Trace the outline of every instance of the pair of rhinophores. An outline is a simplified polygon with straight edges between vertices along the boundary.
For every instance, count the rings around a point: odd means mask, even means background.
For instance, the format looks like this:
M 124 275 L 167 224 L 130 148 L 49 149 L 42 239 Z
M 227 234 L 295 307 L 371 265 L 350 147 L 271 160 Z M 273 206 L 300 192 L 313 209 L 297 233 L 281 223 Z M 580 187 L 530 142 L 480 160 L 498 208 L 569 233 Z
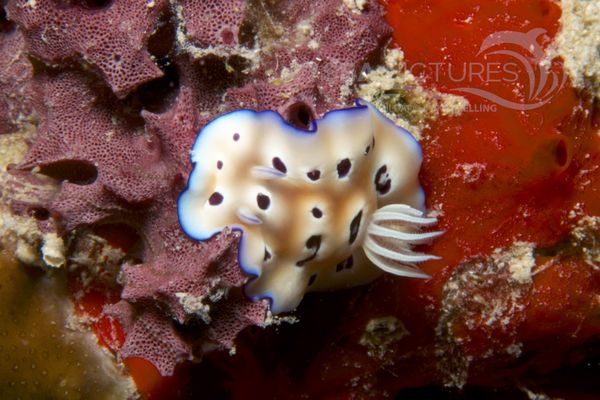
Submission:
M 308 132 L 290 125 L 275 111 L 238 110 L 218 117 L 201 130 L 191 151 L 192 171 L 178 202 L 179 221 L 184 231 L 195 240 L 207 240 L 226 227 L 242 231 L 238 263 L 247 274 L 254 276 L 246 285 L 246 294 L 253 299 L 270 298 L 272 313 L 292 311 L 297 307 L 306 292 L 339 289 L 370 282 L 384 271 L 395 275 L 422 278 L 429 277 L 414 265 L 437 257 L 412 251 L 412 245 L 427 242 L 443 232 L 421 232 L 422 227 L 433 225 L 438 221 L 424 215 L 424 195 L 417 178 L 423 156 L 419 144 L 408 132 L 397 126 L 368 102 L 358 100 L 355 107 L 328 112 L 323 118 L 314 122 Z

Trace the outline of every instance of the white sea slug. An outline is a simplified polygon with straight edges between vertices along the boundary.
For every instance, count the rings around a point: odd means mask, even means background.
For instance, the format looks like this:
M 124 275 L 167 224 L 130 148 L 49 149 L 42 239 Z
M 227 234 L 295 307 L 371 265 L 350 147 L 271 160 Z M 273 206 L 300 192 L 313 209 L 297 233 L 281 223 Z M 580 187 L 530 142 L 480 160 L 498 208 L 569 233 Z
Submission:
M 421 227 L 435 224 L 437 219 L 424 216 L 424 195 L 418 180 L 422 156 L 420 147 L 410 134 L 387 119 L 370 103 L 358 101 L 356 107 L 331 111 L 313 123 L 309 131 L 290 126 L 277 112 L 241 110 L 222 115 L 205 126 L 198 136 L 191 152 L 193 167 L 187 186 L 178 199 L 179 220 L 184 231 L 195 240 L 207 240 L 228 226 L 242 232 L 239 256 L 240 268 L 253 277 L 246 285 L 246 294 L 253 299 L 270 298 L 272 313 L 292 311 L 297 307 L 306 292 L 351 287 L 371 281 L 384 271 L 401 276 L 424 278 L 428 276 L 414 265 L 437 257 L 413 252 L 410 246 L 431 240 L 442 232 L 420 232 Z

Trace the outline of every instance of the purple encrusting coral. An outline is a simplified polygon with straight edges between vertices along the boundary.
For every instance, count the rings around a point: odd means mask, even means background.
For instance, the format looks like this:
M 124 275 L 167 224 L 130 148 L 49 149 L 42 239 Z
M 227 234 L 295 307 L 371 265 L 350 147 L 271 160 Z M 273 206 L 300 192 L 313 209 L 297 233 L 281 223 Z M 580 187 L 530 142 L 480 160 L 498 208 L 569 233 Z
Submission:
M 392 32 L 382 19 L 382 7 L 375 1 L 368 2 L 359 13 L 347 7 L 341 0 L 311 1 L 252 1 L 124 0 L 102 1 L 67 0 L 7 1 L 7 28 L 0 35 L 3 56 L 13 51 L 16 61 L 0 59 L 0 127 L 3 132 L 14 130 L 17 120 L 34 109 L 37 116 L 37 135 L 19 169 L 26 172 L 38 167 L 40 171 L 63 182 L 57 195 L 45 204 L 61 235 L 101 224 L 121 224 L 133 228 L 141 240 L 140 250 L 123 269 L 123 300 L 106 311 L 120 318 L 127 334 L 121 355 L 143 357 L 154 363 L 163 375 L 169 375 L 180 360 L 196 358 L 212 348 L 232 348 L 236 335 L 247 326 L 264 324 L 268 303 L 246 301 L 241 289 L 247 278 L 238 267 L 237 252 L 239 233 L 225 232 L 205 243 L 192 242 L 179 228 L 176 213 L 176 200 L 190 171 L 189 151 L 198 131 L 208 121 L 227 111 L 242 108 L 278 110 L 290 123 L 303 127 L 329 110 L 351 105 L 353 84 L 364 63 L 378 61 L 380 47 Z
M 24 52 L 25 42 L 22 33 L 16 29 L 13 23 L 5 19 L 5 13 L 3 9 L 0 18 L 0 70 L 0 134 L 13 132 L 19 129 L 21 122 L 32 113 L 32 81 L 33 69 Z

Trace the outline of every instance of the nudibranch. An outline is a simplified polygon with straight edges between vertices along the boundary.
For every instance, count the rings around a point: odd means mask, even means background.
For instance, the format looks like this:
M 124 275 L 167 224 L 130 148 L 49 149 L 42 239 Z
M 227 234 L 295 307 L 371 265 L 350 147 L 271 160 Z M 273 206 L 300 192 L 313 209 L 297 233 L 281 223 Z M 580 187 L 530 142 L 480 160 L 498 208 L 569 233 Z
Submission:
M 246 294 L 253 299 L 270 299 L 272 313 L 294 311 L 306 292 L 350 287 L 372 281 L 384 271 L 400 276 L 424 278 L 428 276 L 414 265 L 437 257 L 414 252 L 411 245 L 427 242 L 442 232 L 422 232 L 421 228 L 438 222 L 424 213 L 424 194 L 418 179 L 422 156 L 419 144 L 408 132 L 397 126 L 369 103 L 358 100 L 355 107 L 331 111 L 312 123 L 308 131 L 289 125 L 278 113 L 271 111 L 238 110 L 223 115 L 208 123 L 200 132 L 191 151 L 192 170 L 187 186 L 178 199 L 178 214 L 182 229 L 193 239 L 207 240 L 228 226 L 242 232 L 239 253 L 239 264 L 244 271 L 254 277 L 245 285 Z

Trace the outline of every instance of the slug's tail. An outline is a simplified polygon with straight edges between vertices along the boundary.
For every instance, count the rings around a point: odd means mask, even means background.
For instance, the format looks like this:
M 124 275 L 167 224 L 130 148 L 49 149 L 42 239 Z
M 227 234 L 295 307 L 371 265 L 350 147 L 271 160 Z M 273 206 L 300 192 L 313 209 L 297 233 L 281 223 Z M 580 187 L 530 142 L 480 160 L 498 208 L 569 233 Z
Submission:
M 425 232 L 420 232 L 420 228 L 437 224 L 437 219 L 424 216 L 422 212 L 407 205 L 401 204 L 391 204 L 378 209 L 373 215 L 367 229 L 366 236 L 363 246 L 364 252 L 370 261 L 385 272 L 400 276 L 420 278 L 430 278 L 414 264 L 440 258 L 436 256 L 413 252 L 412 245 L 425 243 L 443 234 L 443 231 Z

